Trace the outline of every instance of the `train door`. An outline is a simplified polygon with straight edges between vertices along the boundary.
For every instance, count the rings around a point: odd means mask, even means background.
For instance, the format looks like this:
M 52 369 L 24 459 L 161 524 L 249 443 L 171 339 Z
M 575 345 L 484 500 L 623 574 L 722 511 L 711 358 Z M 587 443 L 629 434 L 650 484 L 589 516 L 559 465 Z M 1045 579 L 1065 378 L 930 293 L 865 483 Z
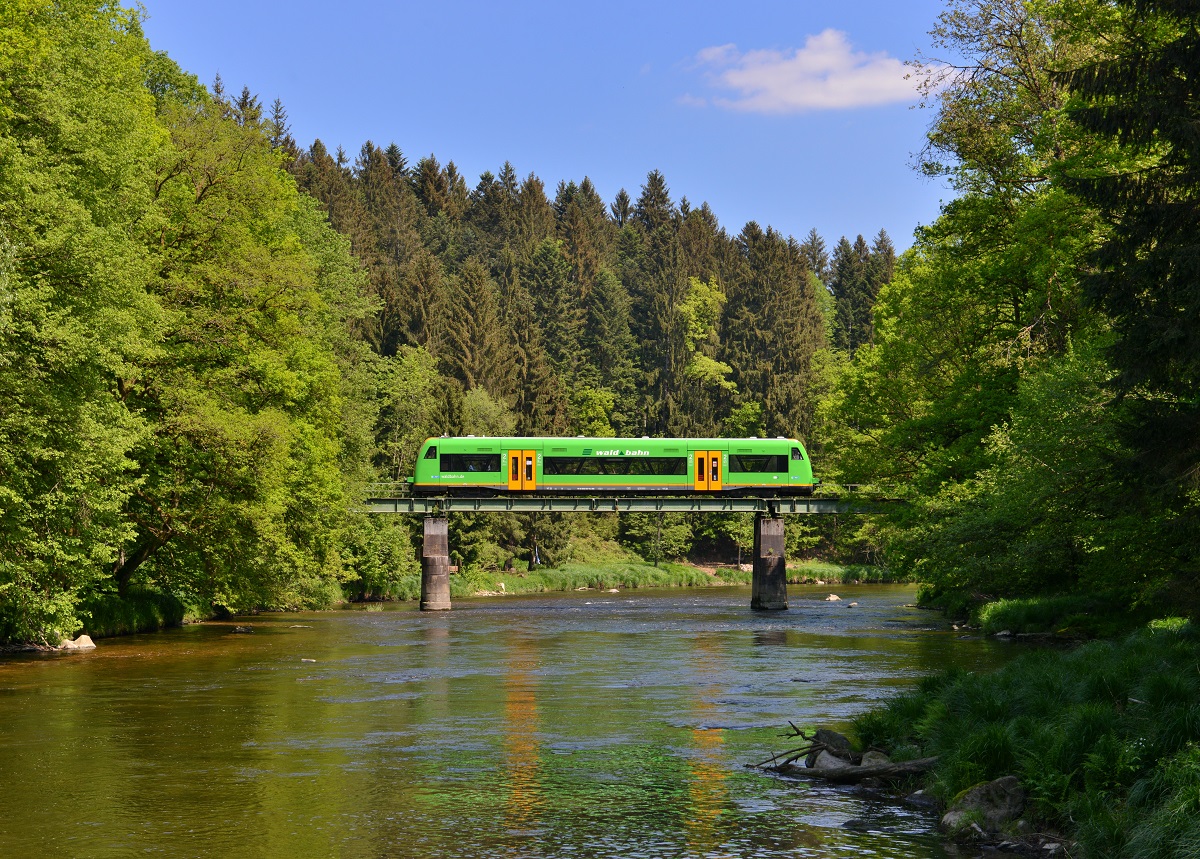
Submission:
M 507 488 L 511 491 L 518 491 L 522 489 L 522 451 L 516 450 L 509 450 L 508 455 Z
M 522 452 L 522 488 L 525 490 L 533 490 L 537 489 L 536 469 L 536 458 L 537 452 L 532 450 L 527 450 Z
M 537 489 L 536 468 L 536 451 L 509 450 L 508 455 L 507 488 L 511 490 L 533 490 Z
M 723 486 L 722 464 L 722 451 L 694 451 L 693 455 L 694 465 L 694 490 L 699 491 L 712 492 L 721 490 Z

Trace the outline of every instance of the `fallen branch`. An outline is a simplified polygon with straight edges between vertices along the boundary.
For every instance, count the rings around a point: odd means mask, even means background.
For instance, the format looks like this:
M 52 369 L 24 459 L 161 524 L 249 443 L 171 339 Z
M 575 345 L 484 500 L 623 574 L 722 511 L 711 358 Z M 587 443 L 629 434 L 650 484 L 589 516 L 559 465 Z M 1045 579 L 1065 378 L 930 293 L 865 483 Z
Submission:
M 868 778 L 888 780 L 925 772 L 933 768 L 938 763 L 938 756 L 909 761 L 868 766 L 848 765 L 844 767 L 801 767 L 789 763 L 770 768 L 777 772 L 788 775 L 819 779 L 841 784 L 856 784 Z
M 790 750 L 785 752 L 774 754 L 769 758 L 761 762 L 747 765 L 752 768 L 778 768 L 789 764 L 801 757 L 807 756 L 811 751 L 818 751 L 825 748 L 824 744 L 814 743 L 809 745 Z M 780 762 L 781 756 L 786 758 Z

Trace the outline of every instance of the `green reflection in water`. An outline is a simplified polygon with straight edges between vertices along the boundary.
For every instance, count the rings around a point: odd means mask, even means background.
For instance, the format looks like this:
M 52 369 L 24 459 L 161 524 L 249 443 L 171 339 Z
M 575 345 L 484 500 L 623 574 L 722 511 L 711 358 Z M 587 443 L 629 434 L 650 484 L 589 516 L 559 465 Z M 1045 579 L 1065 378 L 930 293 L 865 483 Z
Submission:
M 902 606 L 913 598 L 910 588 L 865 587 L 841 594 L 858 607 L 820 601 L 826 591 L 792 588 L 792 612 L 768 615 L 751 613 L 747 589 L 564 595 L 460 601 L 450 614 L 422 615 L 409 605 L 382 612 L 353 611 L 254 618 L 255 635 L 234 635 L 231 624 L 207 624 L 163 634 L 104 641 L 92 655 L 0 660 L 0 765 L 6 812 L 0 816 L 0 856 L 480 857 L 527 856 L 942 856 L 927 818 L 827 787 L 790 783 L 749 771 L 742 765 L 782 746 L 782 724 L 835 725 L 918 676 L 952 665 L 988 669 L 1007 659 L 1013 648 L 960 637 L 934 617 Z

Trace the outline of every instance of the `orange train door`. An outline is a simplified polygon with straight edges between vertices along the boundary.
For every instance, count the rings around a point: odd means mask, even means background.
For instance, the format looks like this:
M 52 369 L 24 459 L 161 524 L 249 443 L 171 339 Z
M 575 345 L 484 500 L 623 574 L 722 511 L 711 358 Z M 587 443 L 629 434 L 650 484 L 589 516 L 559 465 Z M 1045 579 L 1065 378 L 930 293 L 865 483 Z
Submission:
M 536 451 L 509 450 L 508 455 L 507 489 L 512 490 L 533 490 L 537 489 L 536 470 Z
M 711 492 L 721 490 L 723 485 L 722 466 L 722 451 L 694 451 L 693 455 L 694 465 L 694 490 L 699 491 Z
M 533 490 L 537 489 L 536 469 L 536 451 L 527 450 L 522 452 L 522 488 L 525 490 Z
M 515 451 L 511 450 L 508 453 L 509 466 L 507 474 L 507 487 L 510 491 L 514 491 L 522 489 L 522 482 L 521 478 L 522 470 L 522 452 L 518 450 Z

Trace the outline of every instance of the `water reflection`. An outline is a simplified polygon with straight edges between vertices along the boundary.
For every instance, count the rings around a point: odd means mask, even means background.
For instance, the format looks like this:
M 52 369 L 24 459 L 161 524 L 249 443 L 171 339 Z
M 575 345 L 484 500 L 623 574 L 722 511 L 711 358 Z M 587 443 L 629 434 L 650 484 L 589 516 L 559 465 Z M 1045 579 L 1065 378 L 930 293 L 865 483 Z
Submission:
M 960 637 L 928 615 L 905 608 L 911 589 L 861 588 L 853 609 L 795 594 L 790 612 L 766 615 L 749 612 L 747 589 L 564 595 L 460 601 L 450 614 L 420 614 L 415 608 L 256 617 L 254 635 L 234 635 L 231 624 L 207 624 L 159 635 L 104 641 L 95 653 L 74 659 L 0 659 L 0 766 L 5 808 L 0 817 L 0 856 L 38 857 L 135 855 L 292 857 L 707 856 L 942 856 L 928 819 L 868 803 L 840 789 L 784 782 L 743 768 L 781 745 L 781 726 L 841 725 L 856 712 L 923 673 L 951 665 L 989 668 L 1008 658 L 1012 648 Z M 845 829 L 852 818 L 886 834 Z
M 539 758 L 537 688 L 537 650 L 535 642 L 521 633 L 508 635 L 505 674 L 505 763 L 509 784 L 507 823 L 509 834 L 524 835 L 537 830 L 540 799 L 540 790 L 538 782 Z
M 720 692 L 710 684 L 695 687 L 695 701 L 693 712 L 696 724 L 691 731 L 692 745 L 688 760 L 689 771 L 688 812 L 684 817 L 687 845 L 692 855 L 721 855 L 713 851 L 724 838 L 719 830 L 720 817 L 730 801 L 726 783 L 732 767 L 725 753 L 724 730 L 719 724 L 720 710 L 713 700 Z M 693 652 L 694 676 L 722 676 L 725 671 L 718 639 L 704 635 L 697 638 Z

